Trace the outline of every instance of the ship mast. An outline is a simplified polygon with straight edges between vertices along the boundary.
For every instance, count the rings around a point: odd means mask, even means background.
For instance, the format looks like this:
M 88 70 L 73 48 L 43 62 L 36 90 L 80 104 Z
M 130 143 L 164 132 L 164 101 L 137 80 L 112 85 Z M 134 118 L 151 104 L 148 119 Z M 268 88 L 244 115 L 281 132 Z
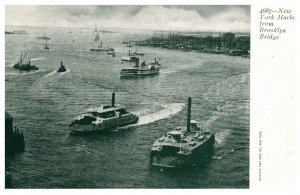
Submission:
M 22 59 L 22 53 L 21 51 L 20 60 L 20 65 L 21 65 L 23 60 Z
M 187 131 L 189 134 L 190 130 L 190 126 L 191 114 L 191 97 L 189 97 L 188 100 L 188 106 L 187 121 Z

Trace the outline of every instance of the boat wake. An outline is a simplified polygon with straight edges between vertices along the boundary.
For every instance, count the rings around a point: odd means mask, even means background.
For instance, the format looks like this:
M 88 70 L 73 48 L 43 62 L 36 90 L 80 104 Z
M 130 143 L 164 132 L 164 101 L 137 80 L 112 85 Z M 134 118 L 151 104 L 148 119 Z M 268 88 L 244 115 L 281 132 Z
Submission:
M 208 119 L 201 125 L 210 130 L 213 123 L 218 119 L 229 116 L 241 113 L 245 110 L 249 109 L 249 73 L 246 74 L 243 74 L 231 77 L 210 87 L 204 95 L 204 98 L 209 102 L 213 104 L 216 108 L 212 115 L 208 117 Z M 231 135 L 231 129 L 227 129 L 223 131 L 216 132 L 216 140 L 218 145 L 222 145 L 227 138 Z
M 160 71 L 160 75 L 165 75 L 175 73 L 178 71 Z
M 43 76 L 43 78 L 49 78 L 51 76 L 58 74 L 60 76 L 62 76 L 70 72 L 72 70 L 68 69 L 67 70 L 67 71 L 59 73 L 55 70 Z
M 39 57 L 37 58 L 33 58 L 29 60 L 31 61 L 36 61 L 45 60 L 45 58 L 43 57 Z
M 43 76 L 43 78 L 47 78 L 55 74 L 57 71 L 53 71 Z
M 30 72 L 24 71 L 16 70 L 12 72 L 6 73 L 6 76 L 13 76 L 28 75 L 35 74 L 42 71 L 41 70 L 40 68 L 39 70 L 29 71 Z
M 164 106 L 163 110 L 161 110 L 157 112 L 144 115 L 139 115 L 139 113 L 135 113 L 139 116 L 139 122 L 135 125 L 143 125 L 157 121 L 162 119 L 171 117 L 171 116 L 176 114 L 182 110 L 185 104 L 181 103 L 174 103 L 172 104 L 164 105 L 163 108 Z
M 152 112 L 148 109 L 135 112 L 133 113 L 136 114 L 138 117 L 139 115 L 139 120 L 137 124 L 135 124 L 123 127 L 117 128 L 120 129 L 126 129 L 130 127 L 138 126 L 148 124 L 162 119 L 169 118 L 174 115 L 178 113 L 184 108 L 185 104 L 183 103 L 171 103 L 173 104 L 163 105 L 163 109 L 156 112 L 150 113 Z
M 64 72 L 59 73 L 59 76 L 62 76 L 70 72 L 72 70 L 68 69 Z
M 231 136 L 231 130 L 229 129 L 227 129 L 221 132 L 216 133 L 215 135 L 215 139 L 218 146 L 222 146 L 225 142 L 226 139 L 230 136 Z

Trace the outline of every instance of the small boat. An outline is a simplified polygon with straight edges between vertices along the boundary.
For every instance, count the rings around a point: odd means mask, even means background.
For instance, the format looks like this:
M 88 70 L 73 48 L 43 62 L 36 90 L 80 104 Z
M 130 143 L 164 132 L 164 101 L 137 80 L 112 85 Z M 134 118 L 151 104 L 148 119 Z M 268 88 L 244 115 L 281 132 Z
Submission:
M 132 113 L 127 111 L 124 106 L 119 105 L 115 103 L 115 93 L 112 93 L 111 105 L 105 105 L 101 106 L 101 108 L 89 111 L 77 117 L 70 125 L 71 133 L 76 134 L 84 134 L 104 132 L 115 129 L 119 127 L 123 127 L 132 124 L 136 123 L 138 120 L 138 116 Z
M 39 70 L 40 69 L 36 66 L 31 64 L 31 62 L 29 59 L 28 63 L 23 64 L 25 63 L 23 63 L 24 59 L 21 51 L 20 59 L 19 62 L 14 65 L 13 68 L 23 71 Z
M 160 138 L 154 142 L 151 150 L 150 157 L 150 162 L 151 166 L 155 167 L 164 168 L 176 168 L 181 167 L 195 161 L 199 162 L 204 162 L 208 159 L 210 154 L 212 151 L 215 140 L 214 133 L 205 128 L 201 128 L 197 126 L 197 122 L 191 119 L 191 98 L 188 98 L 187 128 L 186 129 L 179 127 L 173 130 L 168 132 Z
M 45 32 L 44 35 L 41 37 L 36 38 L 38 39 L 49 40 L 50 38 L 46 36 Z
M 46 44 L 44 48 L 45 49 L 49 50 L 49 48 L 47 44 Z
M 143 52 L 139 52 L 136 50 L 133 54 L 137 56 L 144 56 L 145 53 Z
M 63 64 L 63 62 L 61 62 L 61 66 L 60 67 L 57 71 L 58 72 L 63 72 L 67 71 L 67 70 Z
M 129 47 L 133 47 L 133 44 L 131 43 L 127 43 L 127 45 L 125 46 Z
M 128 56 L 125 56 L 121 57 L 121 61 L 125 61 L 132 62 L 133 60 L 133 56 L 134 56 L 130 51 L 130 49 L 127 55 Z
M 115 57 L 116 56 L 114 51 L 110 51 L 108 52 L 107 53 L 107 54 L 113 57 Z

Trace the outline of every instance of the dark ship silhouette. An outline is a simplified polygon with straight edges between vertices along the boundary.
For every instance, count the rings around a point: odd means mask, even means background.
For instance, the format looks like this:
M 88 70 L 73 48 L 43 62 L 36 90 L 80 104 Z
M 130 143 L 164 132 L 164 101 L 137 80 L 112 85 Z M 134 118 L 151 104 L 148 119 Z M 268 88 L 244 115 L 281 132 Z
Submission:
M 50 38 L 46 36 L 45 32 L 43 35 L 43 36 L 37 38 L 37 39 L 50 40 Z
M 127 111 L 124 106 L 119 105 L 115 103 L 115 93 L 112 93 L 112 100 L 111 105 L 105 105 L 101 106 L 101 108 L 90 111 L 79 116 L 71 123 L 70 127 L 71 133 L 76 134 L 83 134 L 103 132 L 120 127 L 121 127 L 136 123 L 138 120 L 138 116 L 132 113 Z
M 39 68 L 37 66 L 33 65 L 31 65 L 31 61 L 29 59 L 28 63 L 25 63 L 24 65 L 23 60 L 24 62 L 23 56 L 21 51 L 20 60 L 20 61 L 13 66 L 13 68 L 24 71 L 38 70 Z
M 49 50 L 50 48 L 49 49 L 48 44 L 46 44 L 44 48 L 44 49 Z
M 61 66 L 60 67 L 57 71 L 58 72 L 63 72 L 67 71 L 67 70 L 63 64 L 63 62 L 61 62 Z
M 150 157 L 150 164 L 155 167 L 164 168 L 175 168 L 184 166 L 195 160 L 199 161 L 203 161 L 212 150 L 214 144 L 215 138 L 214 133 L 210 132 L 209 130 L 205 130 L 198 127 L 196 121 L 191 120 L 191 97 L 188 100 L 188 107 L 187 126 L 186 130 L 180 127 L 172 131 L 167 132 L 167 133 L 156 141 L 155 142 L 152 147 Z

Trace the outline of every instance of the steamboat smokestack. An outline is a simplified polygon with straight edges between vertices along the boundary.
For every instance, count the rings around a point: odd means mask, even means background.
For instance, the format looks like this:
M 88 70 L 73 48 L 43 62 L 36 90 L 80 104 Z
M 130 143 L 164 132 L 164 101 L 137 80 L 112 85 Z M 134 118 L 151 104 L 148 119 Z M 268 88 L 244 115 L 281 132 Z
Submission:
M 190 132 L 190 128 L 191 114 L 191 97 L 189 97 L 188 100 L 188 104 L 187 119 L 187 132 Z
M 61 68 L 63 66 L 63 62 L 61 60 Z
M 115 105 L 115 93 L 112 93 L 112 99 L 111 106 L 114 107 Z

